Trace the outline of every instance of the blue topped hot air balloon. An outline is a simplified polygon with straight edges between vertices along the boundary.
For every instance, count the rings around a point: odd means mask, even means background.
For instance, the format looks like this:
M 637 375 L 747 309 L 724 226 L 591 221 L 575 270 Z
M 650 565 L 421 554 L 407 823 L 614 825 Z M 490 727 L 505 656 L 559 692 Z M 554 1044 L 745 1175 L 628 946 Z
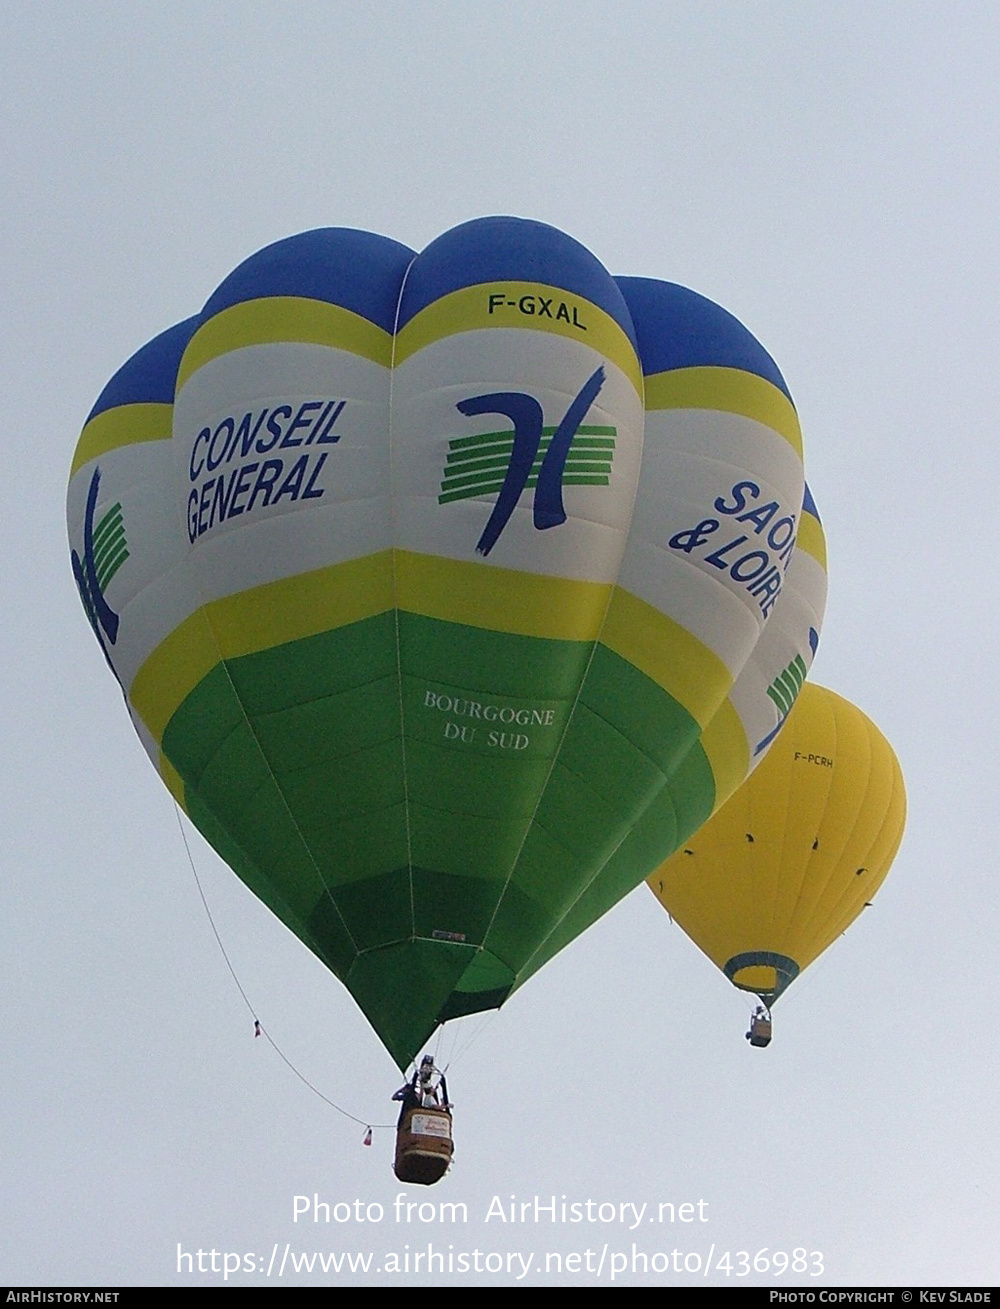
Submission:
M 441 1020 L 497 1005 L 564 940 L 587 893 L 604 909 L 663 860 L 749 769 L 757 728 L 729 703 L 734 682 L 782 604 L 803 498 L 801 443 L 795 411 L 776 365 L 742 325 L 703 297 L 665 283 L 615 278 L 571 236 L 530 220 L 487 217 L 448 231 L 420 254 L 374 233 L 328 228 L 277 241 L 238 266 L 192 318 L 144 346 L 106 386 L 83 429 L 71 472 L 67 509 L 74 571 L 91 624 L 123 689 L 138 736 L 179 804 L 241 878 L 347 986 L 398 1063 L 404 1067 Z M 627 835 L 655 808 L 657 838 L 621 860 Z

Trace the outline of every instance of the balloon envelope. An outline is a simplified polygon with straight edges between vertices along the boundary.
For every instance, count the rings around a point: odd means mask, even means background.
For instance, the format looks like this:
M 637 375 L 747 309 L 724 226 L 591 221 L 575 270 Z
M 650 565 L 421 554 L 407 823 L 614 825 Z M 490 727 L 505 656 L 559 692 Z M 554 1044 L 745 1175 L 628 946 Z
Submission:
M 830 690 L 806 682 L 774 744 L 758 768 L 717 813 L 647 880 L 651 889 L 676 922 L 736 986 L 771 1002 L 859 916 L 882 884 L 901 842 L 905 820 L 905 790 L 898 760 L 882 733 L 860 710 Z
M 734 318 L 694 293 L 652 281 L 626 295 L 592 254 L 560 231 L 522 219 L 480 219 L 445 234 L 419 255 L 386 238 L 339 228 L 306 233 L 262 250 L 225 278 L 199 314 L 145 346 L 108 384 L 85 426 L 74 462 L 67 508 L 74 569 L 90 622 L 123 689 L 138 735 L 180 805 L 248 886 L 344 981 L 401 1067 L 441 1020 L 500 1004 L 649 806 L 664 794 L 684 817 L 661 834 L 656 859 L 711 812 L 722 780 L 742 768 L 749 747 L 739 724 L 705 737 L 781 594 L 803 492 L 800 436 L 794 409 L 772 360 Z M 629 890 L 656 861 L 629 866 Z

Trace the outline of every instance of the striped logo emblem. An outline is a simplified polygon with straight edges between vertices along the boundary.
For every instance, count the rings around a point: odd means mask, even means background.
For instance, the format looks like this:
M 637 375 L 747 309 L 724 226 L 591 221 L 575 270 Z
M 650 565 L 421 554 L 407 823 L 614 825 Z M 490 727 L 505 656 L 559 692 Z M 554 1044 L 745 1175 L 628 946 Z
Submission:
M 504 529 L 524 489 L 534 490 L 533 519 L 536 529 L 542 530 L 565 523 L 567 516 L 561 495 L 565 485 L 608 486 L 617 432 L 614 426 L 586 425 L 582 422 L 605 381 L 603 365 L 586 381 L 557 426 L 544 426 L 541 407 L 534 397 L 518 392 L 496 392 L 462 401 L 456 407 L 464 415 L 501 414 L 509 418 L 514 427 L 451 440 L 438 500 L 441 504 L 495 493 L 499 496 L 476 548 L 479 553 L 487 555 Z
M 777 707 L 779 714 L 779 721 L 776 727 L 755 746 L 754 755 L 758 754 L 771 742 L 781 729 L 806 679 L 808 669 L 801 655 L 797 654 L 787 666 L 772 682 L 767 689 L 767 695 Z M 808 639 L 813 656 L 818 646 L 819 635 L 815 628 L 809 627 Z
M 85 610 L 98 638 L 103 644 L 102 633 L 112 645 L 116 642 L 120 619 L 104 599 L 105 590 L 118 570 L 129 556 L 121 505 L 118 501 L 104 512 L 98 522 L 94 522 L 100 481 L 100 468 L 94 472 L 88 492 L 84 526 L 83 559 L 72 549 L 71 556 L 74 574 Z

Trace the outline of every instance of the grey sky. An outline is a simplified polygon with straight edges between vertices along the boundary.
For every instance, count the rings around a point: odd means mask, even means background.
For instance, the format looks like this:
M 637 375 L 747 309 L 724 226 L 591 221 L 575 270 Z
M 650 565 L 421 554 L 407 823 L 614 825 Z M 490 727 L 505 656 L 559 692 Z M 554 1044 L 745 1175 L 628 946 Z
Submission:
M 990 4 L 592 3 L 9 3 L 0 58 L 8 504 L 3 518 L 5 885 L 2 917 L 4 1172 L 0 1277 L 11 1284 L 217 1285 L 222 1275 L 177 1272 L 177 1251 L 375 1253 L 427 1250 L 533 1253 L 527 1284 L 608 1285 L 610 1271 L 538 1273 L 547 1252 L 733 1252 L 733 1271 L 708 1283 L 835 1286 L 997 1283 L 996 1008 L 986 990 L 997 951 L 996 562 L 988 529 L 997 474 L 998 24 Z M 418 248 L 462 219 L 501 211 L 547 220 L 586 243 L 611 271 L 682 281 L 735 312 L 775 356 L 801 412 L 808 475 L 829 536 L 831 598 L 813 677 L 856 702 L 894 743 L 907 780 L 911 815 L 903 848 L 876 905 L 780 1002 L 771 1049 L 751 1052 L 742 1038 L 746 1003 L 641 889 L 553 962 L 494 1018 L 465 1023 L 448 1039 L 458 1149 L 450 1178 L 414 1199 L 466 1203 L 468 1223 L 396 1224 L 389 1131 L 364 1150 L 361 1132 L 298 1082 L 253 1028 L 210 932 L 168 795 L 145 760 L 75 597 L 62 516 L 69 463 L 82 421 L 107 378 L 146 339 L 194 311 L 233 265 L 266 242 L 315 225 L 370 227 Z M 267 1029 L 304 1075 L 365 1122 L 390 1123 L 397 1072 L 345 992 L 192 835 L 194 856 L 233 965 Z M 708 1202 L 706 1224 L 485 1223 L 493 1196 L 585 1202 Z M 512 1272 L 284 1275 L 286 1284 L 506 1284 L 517 1279 Z M 292 1224 L 293 1195 L 384 1205 L 382 1223 Z M 826 1275 L 737 1276 L 737 1253 L 823 1251 Z M 625 1285 L 706 1284 L 695 1272 L 629 1273 Z

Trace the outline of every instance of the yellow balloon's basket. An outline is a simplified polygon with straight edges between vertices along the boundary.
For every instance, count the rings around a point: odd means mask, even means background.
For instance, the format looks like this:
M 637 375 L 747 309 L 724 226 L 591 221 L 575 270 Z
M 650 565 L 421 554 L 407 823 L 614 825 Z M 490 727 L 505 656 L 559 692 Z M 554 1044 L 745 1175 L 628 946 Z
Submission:
M 772 1037 L 772 1022 L 770 1018 L 755 1016 L 751 1017 L 750 1031 L 746 1034 L 751 1046 L 764 1049 L 770 1044 Z
M 397 1129 L 394 1172 L 400 1182 L 430 1185 L 440 1180 L 449 1168 L 453 1156 L 452 1123 L 451 1114 L 443 1109 L 431 1107 L 415 1107 L 408 1109 Z

